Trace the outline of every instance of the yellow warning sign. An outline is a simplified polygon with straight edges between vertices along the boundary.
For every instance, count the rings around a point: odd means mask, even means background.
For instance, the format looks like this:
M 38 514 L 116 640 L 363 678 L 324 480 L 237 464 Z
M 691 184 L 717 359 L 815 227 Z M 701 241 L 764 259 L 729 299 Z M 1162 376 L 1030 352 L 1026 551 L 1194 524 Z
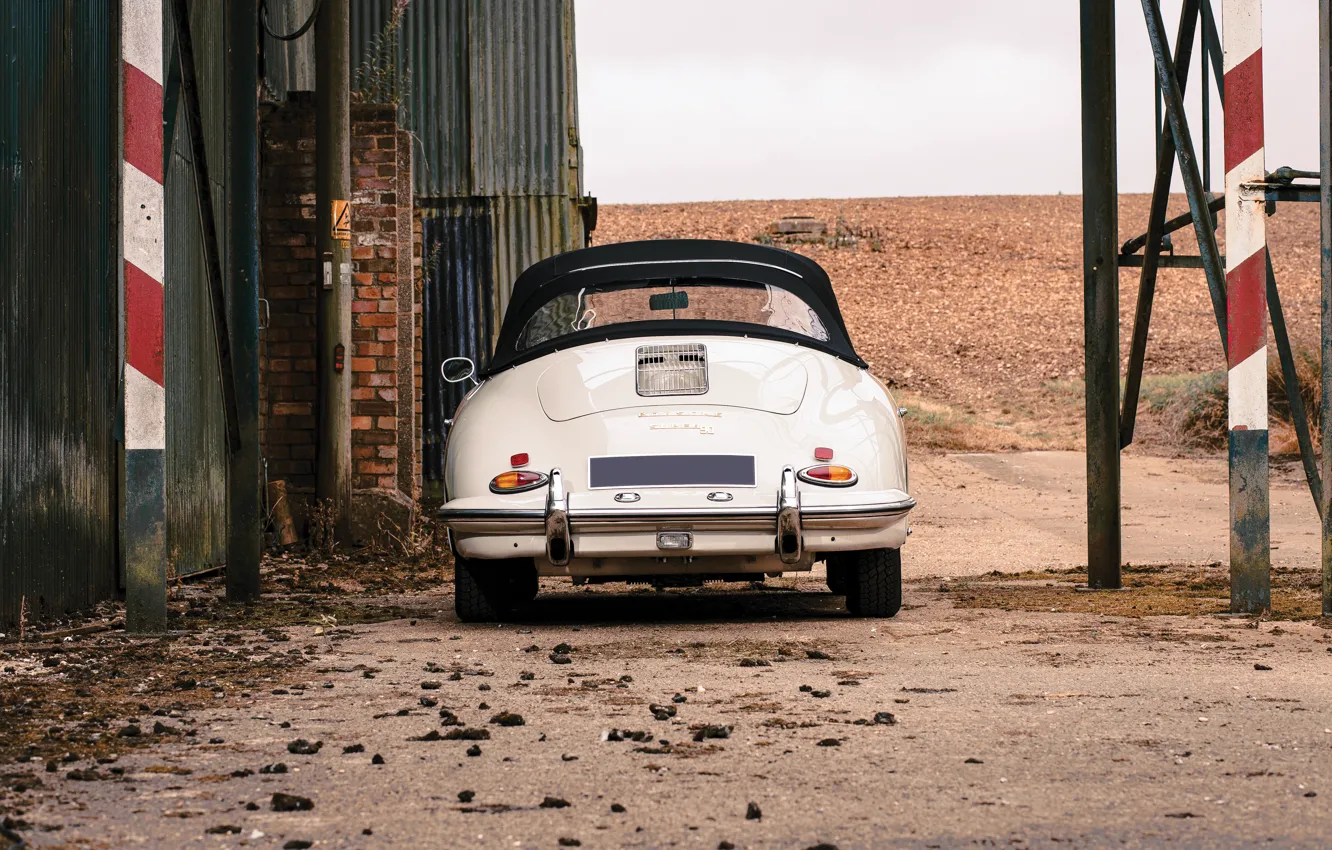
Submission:
M 336 241 L 349 244 L 351 239 L 350 207 L 348 200 L 331 200 L 332 210 L 332 239 Z

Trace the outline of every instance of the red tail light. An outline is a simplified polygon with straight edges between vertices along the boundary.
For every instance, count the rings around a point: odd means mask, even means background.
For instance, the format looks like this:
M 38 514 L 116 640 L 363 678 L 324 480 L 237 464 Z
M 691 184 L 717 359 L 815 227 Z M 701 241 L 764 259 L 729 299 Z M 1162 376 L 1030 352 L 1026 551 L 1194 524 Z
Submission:
M 525 452 L 521 453 L 517 453 L 511 456 L 510 461 L 512 467 L 517 468 L 525 466 L 529 463 L 529 457 L 528 453 Z
M 805 482 L 822 486 L 844 487 L 854 485 L 858 479 L 856 473 L 847 467 L 838 465 L 820 465 L 803 469 L 798 473 L 798 477 Z
M 490 483 L 491 492 L 502 494 L 522 492 L 534 489 L 545 484 L 548 477 L 543 473 L 527 471 L 508 471 L 495 476 Z
M 814 448 L 814 456 L 815 460 L 824 462 L 831 461 L 835 455 L 831 448 L 823 447 Z

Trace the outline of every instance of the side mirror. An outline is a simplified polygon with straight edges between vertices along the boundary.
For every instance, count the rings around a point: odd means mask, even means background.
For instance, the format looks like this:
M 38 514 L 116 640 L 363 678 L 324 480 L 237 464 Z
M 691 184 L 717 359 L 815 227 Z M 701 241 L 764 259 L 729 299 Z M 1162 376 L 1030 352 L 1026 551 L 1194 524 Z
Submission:
M 443 361 L 440 368 L 443 379 L 449 383 L 460 383 L 470 379 L 475 386 L 480 384 L 475 378 L 476 368 L 474 362 L 468 357 L 452 357 Z

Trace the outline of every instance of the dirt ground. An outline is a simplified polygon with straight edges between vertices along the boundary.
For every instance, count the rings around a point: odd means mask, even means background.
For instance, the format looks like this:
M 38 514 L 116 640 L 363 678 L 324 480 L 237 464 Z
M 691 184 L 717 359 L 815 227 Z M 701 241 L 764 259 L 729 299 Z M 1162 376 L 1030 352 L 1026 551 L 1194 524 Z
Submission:
M 911 488 L 920 503 L 905 552 L 906 606 L 894 620 L 853 620 L 817 573 L 689 590 L 582 588 L 546 581 L 539 601 L 514 624 L 464 625 L 452 615 L 451 569 L 428 527 L 403 536 L 395 551 L 285 554 L 265 561 L 264 598 L 253 606 L 226 605 L 217 578 L 174 586 L 169 635 L 126 636 L 116 605 L 82 620 L 0 636 L 0 848 L 681 847 L 742 848 L 1326 846 L 1332 816 L 1332 622 L 1319 619 L 1318 520 L 1298 463 L 1277 457 L 1272 486 L 1273 612 L 1262 618 L 1229 618 L 1225 457 L 1181 446 L 1151 403 L 1140 410 L 1139 440 L 1124 456 L 1124 591 L 1085 592 L 1085 520 L 1079 198 L 1075 197 L 768 202 L 603 207 L 597 241 L 692 236 L 754 240 L 780 215 L 811 214 L 830 222 L 838 239 L 792 246 L 828 268 L 857 347 L 910 408 Z M 1201 273 L 1171 270 L 1161 276 L 1147 368 L 1151 393 L 1220 368 L 1220 350 Z M 1312 339 L 1318 323 L 1317 228 L 1310 210 L 1288 204 L 1270 224 L 1275 268 L 1296 339 Z M 1124 198 L 1121 238 L 1141 230 L 1147 198 Z M 1137 277 L 1122 275 L 1123 352 L 1126 356 Z M 1193 254 L 1192 237 L 1181 233 L 1175 251 Z
M 694 847 L 1075 846 L 1324 846 L 1332 816 L 1332 624 L 1318 622 L 1312 504 L 1297 478 L 1274 486 L 1274 538 L 1279 541 L 1275 620 L 1226 619 L 1224 464 L 1221 460 L 1130 458 L 1125 468 L 1127 557 L 1124 592 L 1081 593 L 1080 454 L 924 455 L 912 467 L 921 515 L 906 551 L 907 605 L 894 620 L 852 620 L 818 575 L 663 592 L 547 584 L 533 611 L 514 624 L 465 626 L 453 617 L 444 571 L 339 561 L 323 568 L 299 559 L 270 562 L 265 601 L 249 609 L 221 605 L 210 582 L 177 588 L 178 632 L 163 639 L 128 638 L 116 632 L 3 645 L 0 801 L 6 836 L 36 847 Z M 385 570 L 411 579 L 383 583 Z

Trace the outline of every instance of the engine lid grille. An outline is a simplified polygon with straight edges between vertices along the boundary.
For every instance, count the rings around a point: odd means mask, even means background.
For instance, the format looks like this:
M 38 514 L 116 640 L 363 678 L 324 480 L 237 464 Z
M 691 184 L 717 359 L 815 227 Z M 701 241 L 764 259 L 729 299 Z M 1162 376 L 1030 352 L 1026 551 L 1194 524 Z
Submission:
M 699 395 L 708 392 L 707 348 L 701 343 L 681 344 L 665 344 L 640 346 L 636 350 L 636 391 L 641 396 Z

